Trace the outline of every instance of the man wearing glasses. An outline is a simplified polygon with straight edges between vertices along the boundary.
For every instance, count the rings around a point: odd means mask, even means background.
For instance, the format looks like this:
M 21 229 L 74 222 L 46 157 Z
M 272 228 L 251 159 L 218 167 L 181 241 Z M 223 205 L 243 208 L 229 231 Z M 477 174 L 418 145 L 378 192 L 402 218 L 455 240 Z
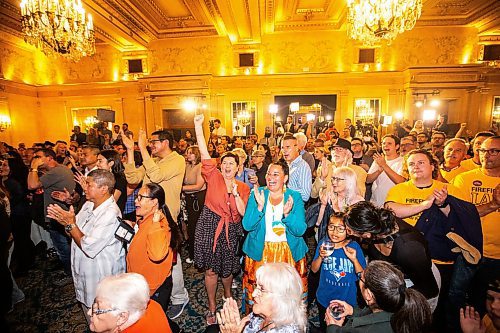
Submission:
M 480 313 L 484 313 L 485 298 L 488 279 L 494 276 L 500 276 L 500 163 L 500 136 L 494 136 L 488 138 L 482 142 L 481 146 L 478 150 L 481 167 L 458 175 L 454 179 L 452 183 L 463 190 L 470 195 L 469 201 L 475 205 L 481 217 L 481 222 L 483 230 L 483 257 L 480 263 L 480 267 L 476 277 L 476 283 L 472 284 L 478 288 L 472 293 L 474 306 Z
M 165 190 L 165 202 L 175 220 L 180 213 L 180 195 L 186 167 L 185 159 L 174 150 L 174 139 L 171 133 L 166 130 L 161 130 L 153 132 L 150 139 L 147 140 L 145 131 L 140 129 L 138 139 L 138 146 L 143 159 L 143 164 L 139 167 L 135 167 L 134 156 L 134 142 L 129 136 L 122 136 L 123 143 L 127 149 L 127 163 L 124 164 L 126 180 L 130 184 L 137 184 L 141 182 L 145 184 L 152 182 L 160 185 Z M 177 264 L 173 266 L 172 276 L 173 284 L 169 317 L 173 320 L 180 315 L 189 300 L 187 291 L 184 286 L 182 267 L 180 256 L 181 255 L 177 254 Z M 151 150 L 151 156 L 147 149 L 148 143 Z

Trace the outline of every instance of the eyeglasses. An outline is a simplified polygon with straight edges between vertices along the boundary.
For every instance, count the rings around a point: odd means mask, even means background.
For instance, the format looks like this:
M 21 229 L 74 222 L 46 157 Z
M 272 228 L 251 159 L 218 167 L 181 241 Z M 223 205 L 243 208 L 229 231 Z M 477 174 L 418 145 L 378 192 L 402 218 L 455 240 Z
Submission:
M 155 198 L 151 196 L 138 194 L 137 196 L 137 200 L 140 201 L 144 198 L 148 198 L 152 199 Z
M 333 231 L 337 230 L 339 233 L 343 233 L 346 232 L 346 227 L 344 226 L 328 225 L 327 228 L 329 231 Z
M 346 180 L 344 178 L 336 177 L 331 177 L 331 182 L 338 181 L 342 181 Z
M 101 309 L 97 308 L 97 304 L 94 302 L 92 305 L 91 312 L 91 316 L 104 314 L 107 313 L 118 310 L 117 308 L 103 309 Z
M 492 148 L 494 149 L 479 149 L 477 150 L 479 154 L 483 154 L 483 155 L 487 153 L 491 156 L 497 156 L 500 151 L 500 149 Z
M 261 285 L 255 284 L 254 287 L 254 291 L 258 291 L 260 293 L 270 293 L 272 292 L 263 289 Z
M 152 139 L 148 140 L 149 145 L 150 144 L 154 144 L 156 142 L 161 142 L 166 140 L 164 139 Z

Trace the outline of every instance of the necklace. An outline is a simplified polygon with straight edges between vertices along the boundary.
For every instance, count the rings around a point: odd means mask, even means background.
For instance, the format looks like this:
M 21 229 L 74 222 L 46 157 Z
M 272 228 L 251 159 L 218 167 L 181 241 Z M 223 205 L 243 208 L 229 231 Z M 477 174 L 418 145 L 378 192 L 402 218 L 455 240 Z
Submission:
M 446 167 L 443 163 L 441 167 L 444 171 L 449 172 L 450 172 L 460 167 L 460 164 L 452 168 L 450 168 Z
M 268 327 L 274 323 L 272 320 L 271 323 L 270 321 L 267 325 L 263 326 L 259 331 L 256 332 L 258 333 L 262 332 Z

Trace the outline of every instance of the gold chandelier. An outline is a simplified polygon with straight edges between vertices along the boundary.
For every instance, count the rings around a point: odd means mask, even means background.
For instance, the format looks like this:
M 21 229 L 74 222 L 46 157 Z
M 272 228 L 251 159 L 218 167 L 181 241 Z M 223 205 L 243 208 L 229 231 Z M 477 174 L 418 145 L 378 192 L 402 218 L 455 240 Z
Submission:
M 250 125 L 251 121 L 251 116 L 249 112 L 245 110 L 241 111 L 237 114 L 237 120 L 239 124 L 243 127 L 246 127 Z
M 405 31 L 413 29 L 417 19 L 421 16 L 422 0 L 347 0 L 348 12 L 348 33 L 351 38 L 361 41 L 366 46 L 372 46 L 384 41 L 389 44 L 395 39 L 397 35 Z
M 95 40 L 92 17 L 89 13 L 86 18 L 85 11 L 82 6 L 81 0 L 22 0 L 21 5 L 21 23 L 25 41 L 35 46 L 40 49 L 47 55 L 59 55 L 70 59 L 74 61 L 78 61 L 84 56 L 89 56 L 95 53 Z

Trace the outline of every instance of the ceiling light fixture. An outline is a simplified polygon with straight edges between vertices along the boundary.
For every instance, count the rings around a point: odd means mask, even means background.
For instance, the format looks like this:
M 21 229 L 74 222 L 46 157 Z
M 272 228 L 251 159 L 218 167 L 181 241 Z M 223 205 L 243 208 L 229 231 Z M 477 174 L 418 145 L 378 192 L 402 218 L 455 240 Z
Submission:
M 95 40 L 92 17 L 89 13 L 87 17 L 80 0 L 22 0 L 20 5 L 21 9 L 21 23 L 25 41 L 40 49 L 45 55 L 59 55 L 77 62 L 84 56 L 89 56 L 95 53 Z
M 420 17 L 422 8 L 422 0 L 347 0 L 348 12 L 348 33 L 351 38 L 361 41 L 366 46 L 372 46 L 384 41 L 389 44 L 401 33 L 413 29 L 418 18 Z

